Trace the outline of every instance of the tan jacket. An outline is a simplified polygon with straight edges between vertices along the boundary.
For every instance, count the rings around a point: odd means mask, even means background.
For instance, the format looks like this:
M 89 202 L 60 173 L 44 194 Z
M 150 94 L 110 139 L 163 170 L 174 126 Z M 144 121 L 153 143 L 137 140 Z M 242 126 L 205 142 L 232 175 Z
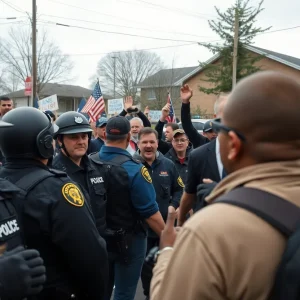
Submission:
M 241 208 L 221 203 L 208 206 L 197 213 L 184 225 L 176 240 L 173 251 L 166 251 L 159 256 L 157 264 L 154 269 L 151 285 L 151 300 L 202 300 L 207 299 L 216 300 L 220 299 L 245 300 L 263 300 L 267 299 L 272 286 L 276 269 L 281 259 L 286 243 L 286 239 L 270 225 L 255 215 Z M 210 196 L 206 199 L 208 202 L 240 185 L 261 189 L 282 197 L 300 206 L 300 160 L 295 161 L 268 163 L 245 168 L 230 175 L 218 184 Z

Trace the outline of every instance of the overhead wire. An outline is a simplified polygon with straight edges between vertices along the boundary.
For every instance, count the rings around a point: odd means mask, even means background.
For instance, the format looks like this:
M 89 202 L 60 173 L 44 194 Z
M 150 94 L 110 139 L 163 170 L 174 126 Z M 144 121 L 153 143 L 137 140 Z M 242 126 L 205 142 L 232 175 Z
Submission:
M 184 35 L 202 38 L 213 38 L 210 36 L 201 36 L 183 32 L 168 31 L 151 29 L 145 28 L 139 28 L 130 26 L 113 24 L 109 23 L 100 22 L 87 20 L 78 19 L 65 17 L 53 15 L 46 14 L 42 14 L 39 16 L 47 16 L 60 19 L 64 19 L 82 22 L 88 23 L 105 25 L 117 27 L 128 28 L 128 29 L 143 30 L 153 32 L 162 32 L 176 34 Z
M 106 33 L 120 35 L 124 35 L 134 37 L 139 37 L 149 39 L 160 40 L 169 41 L 180 42 L 195 43 L 199 43 L 199 41 L 195 41 L 178 39 L 162 38 L 160 37 L 148 36 L 136 34 L 126 33 L 124 32 L 110 31 L 98 29 L 85 27 L 74 25 L 67 24 L 54 22 L 50 21 L 51 22 L 44 22 L 54 25 L 61 26 L 71 28 L 76 28 L 84 30 Z M 42 22 L 42 21 L 43 20 L 39 21 Z
M 177 13 L 195 17 L 199 18 L 208 19 L 208 16 L 212 17 L 216 17 L 214 15 L 198 13 L 192 12 L 177 8 L 173 7 L 169 7 L 159 4 L 157 4 L 143 0 L 135 0 L 138 2 L 136 3 L 129 2 L 125 0 L 116 0 L 118 1 L 126 3 L 135 4 L 145 4 L 149 6 L 161 8 L 170 12 L 175 12 Z
M 16 5 L 4 0 L 0 0 L 2 2 L 16 11 L 23 13 L 27 13 L 27 12 Z
M 85 8 L 83 7 L 76 6 L 71 4 L 69 4 L 54 0 L 48 0 L 48 1 L 59 4 L 69 7 L 71 7 L 86 11 L 102 15 L 112 17 L 110 18 L 115 18 L 119 20 L 123 20 L 127 22 L 131 22 L 133 23 L 145 25 L 145 23 L 140 22 L 136 21 L 121 17 L 109 14 L 108 14 L 94 10 Z

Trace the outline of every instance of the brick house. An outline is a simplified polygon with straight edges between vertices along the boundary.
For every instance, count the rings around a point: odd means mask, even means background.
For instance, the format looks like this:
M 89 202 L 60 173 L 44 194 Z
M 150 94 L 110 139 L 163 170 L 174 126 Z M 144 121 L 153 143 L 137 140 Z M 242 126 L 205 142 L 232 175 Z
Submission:
M 282 73 L 292 77 L 300 83 L 300 59 L 272 51 L 252 46 L 245 47 L 255 56 L 262 55 L 262 59 L 255 63 L 256 66 L 260 67 L 261 70 L 269 70 L 282 72 Z M 204 81 L 205 77 L 203 70 L 200 66 L 192 71 L 183 79 L 183 83 L 189 85 L 193 89 L 194 95 L 191 101 L 191 111 L 196 110 L 198 106 L 203 110 L 207 112 L 206 117 L 209 118 L 213 117 L 213 107 L 217 96 L 211 94 L 209 95 L 199 91 L 200 84 L 203 87 L 213 87 L 211 83 Z M 214 64 L 219 64 L 221 57 L 217 54 L 210 59 L 207 63 Z
M 194 67 L 181 68 L 162 70 L 155 74 L 147 78 L 137 86 L 140 90 L 141 105 L 143 109 L 147 105 L 154 110 L 160 110 L 165 105 L 167 98 L 167 92 L 170 91 L 175 110 L 176 116 L 180 118 L 180 108 L 181 104 L 180 99 L 180 87 L 184 84 L 188 84 L 193 90 L 194 95 L 191 101 L 191 110 L 192 114 L 197 115 L 202 114 L 201 117 L 208 118 L 212 118 L 214 113 L 213 110 L 214 104 L 217 96 L 211 94 L 209 95 L 199 91 L 200 86 L 208 88 L 213 87 L 212 83 L 204 81 L 205 77 L 202 67 L 198 66 Z M 294 78 L 300 83 L 300 59 L 272 51 L 252 46 L 246 46 L 253 56 L 263 56 L 262 59 L 254 64 L 262 70 L 271 70 L 281 72 Z M 220 63 L 221 58 L 219 54 L 216 54 L 205 63 L 216 64 Z

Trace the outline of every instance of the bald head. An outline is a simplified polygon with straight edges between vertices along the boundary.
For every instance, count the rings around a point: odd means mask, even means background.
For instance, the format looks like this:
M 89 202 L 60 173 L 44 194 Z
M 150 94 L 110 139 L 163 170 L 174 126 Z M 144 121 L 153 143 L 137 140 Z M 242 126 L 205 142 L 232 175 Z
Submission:
M 285 142 L 292 141 L 300 139 L 300 85 L 294 79 L 277 72 L 260 72 L 248 77 L 244 80 L 240 81 L 232 93 L 229 97 L 227 104 L 224 110 L 223 122 L 227 125 L 237 130 L 244 134 L 246 138 L 254 141 Z
M 222 123 L 233 130 L 223 131 L 219 134 L 220 148 L 221 158 L 226 170 L 230 173 L 239 169 L 256 164 L 274 161 L 284 161 L 300 159 L 300 85 L 294 79 L 279 73 L 273 72 L 261 72 L 250 76 L 240 81 L 229 96 L 224 111 Z M 245 141 L 242 140 L 237 132 L 241 134 L 245 137 Z

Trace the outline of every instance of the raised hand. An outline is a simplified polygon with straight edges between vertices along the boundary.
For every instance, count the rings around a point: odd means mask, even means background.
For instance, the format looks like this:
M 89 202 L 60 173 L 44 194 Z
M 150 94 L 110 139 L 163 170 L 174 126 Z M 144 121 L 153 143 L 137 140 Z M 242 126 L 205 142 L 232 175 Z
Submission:
M 132 96 L 129 96 L 125 98 L 124 103 L 124 110 L 127 111 L 127 109 L 133 106 L 133 100 Z
M 190 100 L 193 95 L 193 91 L 186 83 L 182 88 L 181 86 L 180 92 L 180 96 L 183 103 L 189 103 Z
M 170 206 L 169 205 L 168 211 L 168 215 L 165 227 L 163 231 L 162 232 L 160 239 L 160 249 L 162 249 L 166 247 L 173 247 L 176 238 L 177 232 L 176 228 L 174 226 L 177 215 L 177 214 L 174 207 Z

